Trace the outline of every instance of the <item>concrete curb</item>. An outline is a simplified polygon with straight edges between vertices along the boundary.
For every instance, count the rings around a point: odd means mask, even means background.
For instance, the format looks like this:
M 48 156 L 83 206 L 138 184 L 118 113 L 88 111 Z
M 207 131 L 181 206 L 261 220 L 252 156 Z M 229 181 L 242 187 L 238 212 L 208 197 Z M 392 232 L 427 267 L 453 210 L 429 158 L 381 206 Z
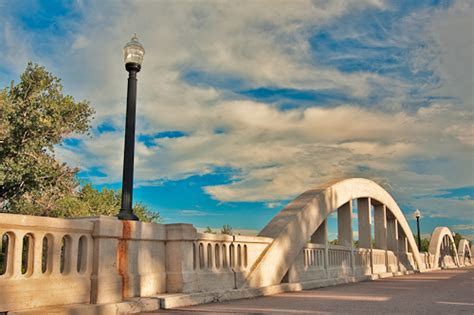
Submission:
M 124 302 L 103 304 L 80 304 L 20 310 L 8 312 L 8 315 L 96 315 L 129 314 L 151 311 L 156 311 L 160 309 L 170 309 L 195 305 L 219 302 L 240 299 L 246 299 L 288 292 L 295 292 L 305 290 L 359 282 L 413 274 L 413 271 L 404 271 L 402 272 L 384 273 L 371 275 L 342 277 L 340 278 L 315 280 L 296 283 L 287 283 L 259 288 L 246 288 L 223 291 L 188 293 L 166 294 L 158 295 L 151 297 L 135 298 L 131 298 Z
M 153 297 L 147 297 L 145 298 L 131 298 L 127 301 L 123 302 L 102 304 L 78 304 L 59 306 L 29 309 L 12 311 L 7 313 L 9 315 L 98 315 L 127 314 L 158 310 L 160 307 L 160 299 Z
M 370 276 L 361 276 L 359 277 L 348 277 L 333 279 L 327 279 L 295 283 L 287 283 L 259 288 L 246 288 L 233 290 L 183 294 L 167 294 L 155 296 L 161 300 L 160 306 L 162 309 L 166 309 L 182 307 L 201 304 L 219 302 L 238 299 L 253 298 L 287 292 L 292 292 L 336 285 L 370 280 Z

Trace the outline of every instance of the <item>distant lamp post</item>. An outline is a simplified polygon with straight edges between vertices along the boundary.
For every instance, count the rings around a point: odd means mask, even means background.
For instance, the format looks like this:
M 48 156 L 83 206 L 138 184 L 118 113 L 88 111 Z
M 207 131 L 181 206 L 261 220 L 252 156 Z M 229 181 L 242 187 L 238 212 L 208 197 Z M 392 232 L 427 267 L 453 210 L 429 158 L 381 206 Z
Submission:
M 137 73 L 140 71 L 145 51 L 142 45 L 135 34 L 130 41 L 124 46 L 124 61 L 126 70 L 129 72 L 128 82 L 125 136 L 124 159 L 123 170 L 122 191 L 121 208 L 118 217 L 121 220 L 140 220 L 133 212 L 132 206 L 133 188 L 134 158 L 135 134 L 136 108 L 137 84 Z
M 420 252 L 421 250 L 421 245 L 420 228 L 420 224 L 419 220 L 421 215 L 421 213 L 419 209 L 416 209 L 415 214 L 414 212 L 417 222 L 417 230 L 418 248 Z

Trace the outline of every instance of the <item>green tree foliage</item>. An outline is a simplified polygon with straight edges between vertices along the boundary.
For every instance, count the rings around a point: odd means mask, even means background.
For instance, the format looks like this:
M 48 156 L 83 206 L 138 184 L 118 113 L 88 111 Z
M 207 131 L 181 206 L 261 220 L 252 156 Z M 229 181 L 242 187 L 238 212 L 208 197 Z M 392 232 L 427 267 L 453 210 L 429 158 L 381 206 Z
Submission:
M 0 90 L 0 212 L 57 217 L 78 217 L 104 215 L 116 215 L 120 207 L 120 193 L 110 189 L 95 190 L 90 184 L 80 188 L 76 175 L 78 170 L 56 160 L 55 155 L 55 146 L 61 144 L 64 139 L 74 134 L 87 134 L 94 111 L 87 101 L 77 102 L 70 96 L 63 94 L 61 81 L 39 65 L 29 63 L 18 84 L 11 83 L 11 87 Z M 159 213 L 151 211 L 141 203 L 134 205 L 134 211 L 142 221 L 160 221 Z
M 424 238 L 422 239 L 421 240 L 421 247 L 420 251 L 423 252 L 428 252 L 429 250 L 429 246 L 430 242 L 429 239 L 425 238 Z
M 221 234 L 233 235 L 233 232 L 232 227 L 228 224 L 226 224 L 222 226 L 221 230 Z
M 456 250 L 459 246 L 460 240 L 464 238 L 463 237 L 460 233 L 455 233 L 454 238 L 453 236 L 456 248 Z
M 18 84 L 11 83 L 11 86 L 0 91 L 0 202 L 3 208 L 15 209 L 18 202 L 22 204 L 26 202 L 42 205 L 45 211 L 49 210 L 57 199 L 72 193 L 78 185 L 75 176 L 77 170 L 57 161 L 54 154 L 54 146 L 62 142 L 64 138 L 74 133 L 87 133 L 93 111 L 87 101 L 77 102 L 70 96 L 63 95 L 60 80 L 46 71 L 44 67 L 29 63 Z
M 217 233 L 215 232 L 208 226 L 207 225 L 206 231 L 205 229 L 204 233 L 215 234 Z

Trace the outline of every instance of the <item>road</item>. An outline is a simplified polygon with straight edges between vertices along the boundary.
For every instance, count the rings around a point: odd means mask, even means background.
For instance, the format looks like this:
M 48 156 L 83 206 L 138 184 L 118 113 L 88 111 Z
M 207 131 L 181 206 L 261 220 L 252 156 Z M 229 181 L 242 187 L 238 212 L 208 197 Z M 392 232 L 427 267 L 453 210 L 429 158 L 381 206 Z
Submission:
M 444 270 L 356 283 L 303 291 L 279 294 L 271 296 L 201 305 L 171 310 L 164 310 L 143 314 L 191 314 L 195 315 L 208 314 L 223 314 L 227 315 L 236 314 L 474 314 L 474 266 L 460 269 Z

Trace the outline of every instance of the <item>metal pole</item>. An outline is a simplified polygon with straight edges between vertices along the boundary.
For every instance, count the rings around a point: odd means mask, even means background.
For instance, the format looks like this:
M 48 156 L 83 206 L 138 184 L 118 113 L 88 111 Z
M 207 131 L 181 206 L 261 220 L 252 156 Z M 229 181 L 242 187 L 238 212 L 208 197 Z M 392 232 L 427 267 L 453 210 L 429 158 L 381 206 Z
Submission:
M 417 229 L 418 247 L 419 251 L 421 251 L 421 243 L 420 232 L 420 228 L 419 217 L 417 217 Z
M 140 65 L 135 63 L 126 63 L 126 69 L 129 73 L 128 83 L 127 98 L 126 124 L 125 129 L 124 163 L 123 166 L 122 194 L 121 207 L 118 217 L 121 220 L 134 220 L 138 221 L 139 219 L 133 212 L 132 206 L 133 192 L 134 155 L 135 137 L 136 106 L 137 84 L 137 74 L 140 70 Z

